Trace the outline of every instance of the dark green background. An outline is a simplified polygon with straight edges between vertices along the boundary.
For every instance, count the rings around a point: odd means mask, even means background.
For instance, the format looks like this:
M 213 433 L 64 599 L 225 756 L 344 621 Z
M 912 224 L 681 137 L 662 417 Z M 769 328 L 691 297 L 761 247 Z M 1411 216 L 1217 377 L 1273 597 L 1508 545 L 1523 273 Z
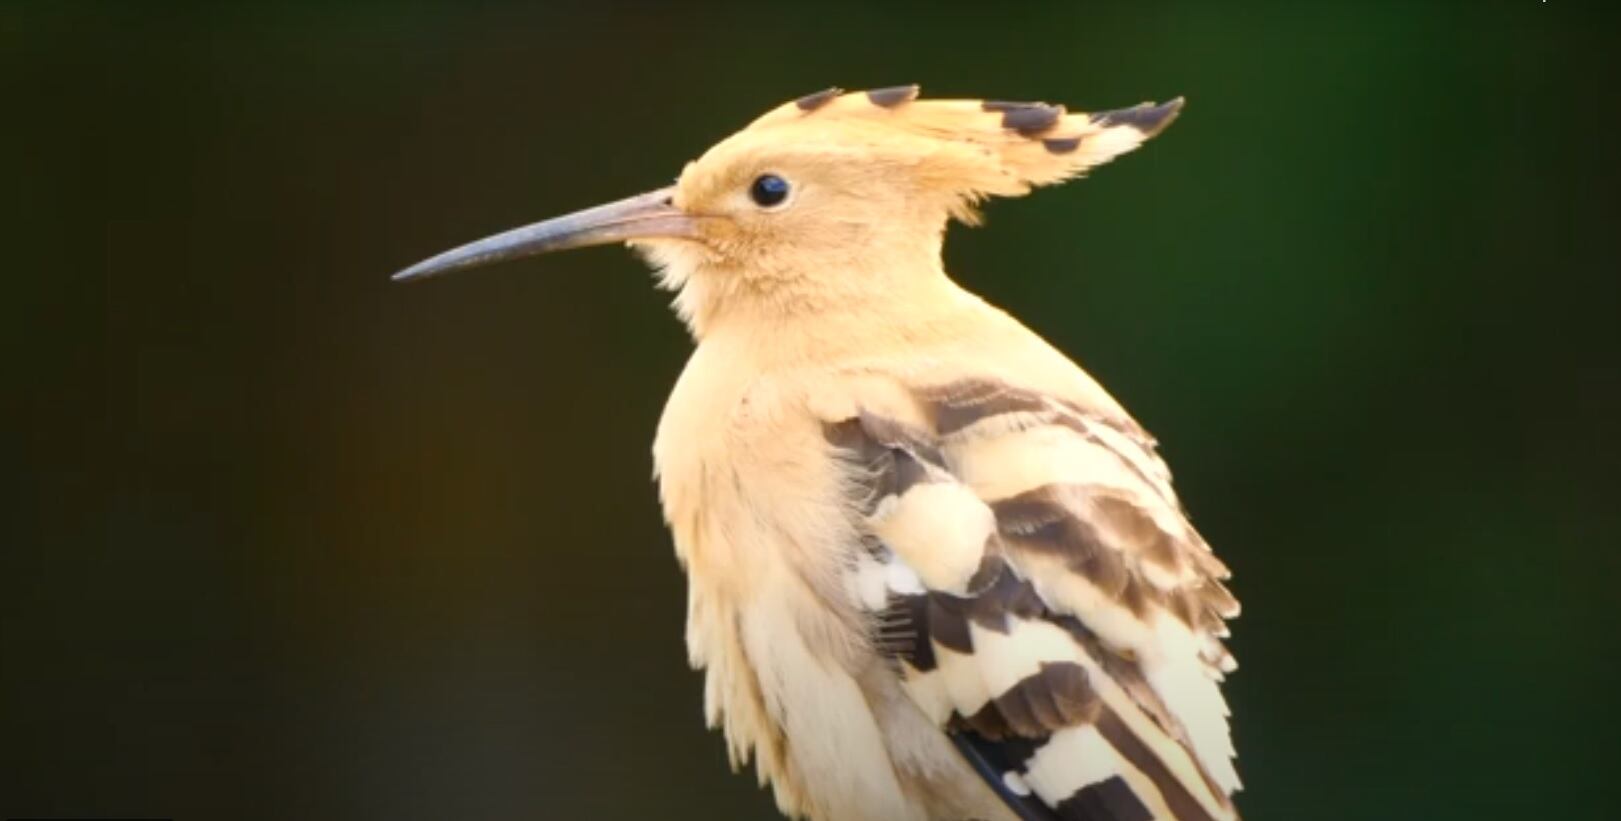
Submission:
M 158 7 L 6 4 L 0 12 L 5 252 L 0 307 L 7 426 L 0 576 L 0 815 L 153 815 L 183 818 L 772 818 L 770 797 L 726 770 L 721 738 L 702 729 L 700 683 L 681 647 L 684 590 L 649 480 L 653 425 L 690 345 L 640 265 L 622 250 L 593 250 L 405 287 L 386 275 L 420 257 L 509 226 L 665 184 L 688 159 L 772 105 L 831 84 L 857 88 L 920 81 L 926 94 L 1048 99 L 1083 111 L 1187 94 L 1185 116 L 1156 142 L 1074 185 L 990 206 L 986 230 L 954 230 L 946 254 L 955 275 L 1077 356 L 1161 438 L 1191 512 L 1228 562 L 1245 609 L 1232 643 L 1243 667 L 1228 685 L 1251 819 L 1615 818 L 1618 711 L 1618 252 L 1616 13 L 1567 1 L 1498 3 L 1056 5 L 650 7 L 597 2 L 542 7 L 407 3 Z

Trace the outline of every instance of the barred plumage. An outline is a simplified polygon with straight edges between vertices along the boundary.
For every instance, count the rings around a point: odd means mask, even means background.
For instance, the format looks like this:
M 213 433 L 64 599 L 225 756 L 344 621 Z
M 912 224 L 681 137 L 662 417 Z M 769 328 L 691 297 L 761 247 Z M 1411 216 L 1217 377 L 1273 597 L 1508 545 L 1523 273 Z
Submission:
M 1065 817 L 1124 817 L 1232 818 L 1227 792 L 1237 786 L 1226 728 L 1202 717 L 1226 714 L 1213 680 L 1232 665 L 1219 640 L 1219 624 L 1237 608 L 1219 580 L 1226 573 L 1187 526 L 1169 492 L 1168 477 L 1147 441 L 1043 397 L 980 380 L 917 391 L 922 428 L 866 414 L 836 426 L 829 442 L 884 496 L 859 498 L 867 526 L 890 549 L 858 564 L 856 587 L 869 591 L 882 584 L 882 600 L 868 591 L 861 601 L 888 630 L 910 638 L 876 645 L 897 661 L 907 690 L 931 718 L 952 731 L 961 747 L 1033 818 L 1038 804 Z M 928 529 L 899 530 L 889 523 L 897 511 L 933 523 L 962 518 L 966 508 L 993 520 L 988 531 L 955 529 L 980 550 L 938 549 L 943 539 Z M 975 454 L 1020 437 L 1038 439 L 1054 458 L 1045 464 Z M 1199 637 L 1199 652 L 1179 659 L 1153 623 L 1167 616 Z M 1065 453 L 1064 439 L 1098 451 L 1091 460 Z M 957 559 L 948 572 L 919 573 L 918 565 L 938 565 L 945 555 Z M 1120 434 L 1113 449 L 1096 432 L 1105 429 Z M 1069 471 L 1089 460 L 1097 463 L 1084 475 Z M 1084 771 L 1066 757 L 1092 758 Z M 974 489 L 957 482 L 968 474 L 978 480 Z M 1083 584 L 1084 596 L 1066 594 Z
M 734 767 L 751 760 L 786 814 L 820 819 L 1232 819 L 1238 780 L 1219 681 L 1236 666 L 1222 641 L 1238 603 L 1223 584 L 1229 573 L 1186 519 L 1153 439 L 1084 371 L 1013 319 L 956 286 L 941 269 L 940 241 L 949 218 L 971 222 L 983 197 L 1014 195 L 1085 172 L 1157 134 L 1180 113 L 1181 100 L 1083 115 L 1042 103 L 919 99 L 916 85 L 845 94 L 832 88 L 777 107 L 688 165 L 676 186 L 466 245 L 401 272 L 408 279 L 540 251 L 626 241 L 650 257 L 698 344 L 661 418 L 654 454 L 663 508 L 690 583 L 686 636 L 692 664 L 706 670 L 705 717 L 724 731 Z

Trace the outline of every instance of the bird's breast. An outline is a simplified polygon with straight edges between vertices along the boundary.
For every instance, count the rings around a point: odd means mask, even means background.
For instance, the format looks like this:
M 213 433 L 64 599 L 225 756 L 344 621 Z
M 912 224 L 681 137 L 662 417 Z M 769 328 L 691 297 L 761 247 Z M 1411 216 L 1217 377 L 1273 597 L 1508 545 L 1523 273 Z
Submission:
M 818 818 L 921 819 L 920 811 L 905 794 L 890 763 L 883 733 L 856 676 L 875 662 L 863 639 L 864 622 L 844 598 L 838 571 L 859 539 L 820 425 L 806 401 L 815 379 L 794 371 L 744 370 L 738 360 L 718 358 L 700 348 L 679 380 L 662 418 L 654 450 L 664 511 L 689 581 L 687 641 L 691 662 L 706 671 L 706 712 L 711 725 L 724 728 L 735 763 L 750 757 L 773 784 L 784 809 Z

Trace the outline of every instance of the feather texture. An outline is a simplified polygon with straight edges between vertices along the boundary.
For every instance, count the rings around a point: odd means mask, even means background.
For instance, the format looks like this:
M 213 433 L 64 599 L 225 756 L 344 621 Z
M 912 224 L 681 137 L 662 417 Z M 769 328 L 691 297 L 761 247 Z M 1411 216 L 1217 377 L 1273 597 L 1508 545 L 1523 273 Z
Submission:
M 1050 397 L 982 379 L 912 389 L 909 421 L 867 413 L 829 425 L 827 437 L 855 475 L 863 477 L 859 509 L 881 548 L 854 572 L 865 591 L 859 601 L 883 626 L 877 647 L 896 662 L 906 690 L 927 714 L 951 730 L 959 747 L 1021 817 L 1218 819 L 1236 817 L 1227 795 L 1239 787 L 1217 679 L 1233 665 L 1220 640 L 1222 620 L 1237 614 L 1236 602 L 1221 583 L 1226 573 L 1184 518 L 1170 490 L 1168 473 L 1142 431 L 1117 425 Z M 936 527 L 896 528 L 890 523 L 899 509 Z

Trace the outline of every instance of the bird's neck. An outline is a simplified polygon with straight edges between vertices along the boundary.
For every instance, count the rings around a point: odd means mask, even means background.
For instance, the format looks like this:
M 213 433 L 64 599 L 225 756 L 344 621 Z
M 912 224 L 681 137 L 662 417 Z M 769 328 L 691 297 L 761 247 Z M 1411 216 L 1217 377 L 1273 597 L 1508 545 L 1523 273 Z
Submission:
M 766 293 L 730 293 L 691 318 L 691 329 L 700 346 L 722 346 L 739 350 L 762 367 L 791 367 L 873 356 L 901 346 L 925 344 L 944 334 L 965 311 L 983 303 L 950 280 L 935 262 L 931 268 L 907 272 L 905 276 L 874 276 L 862 279 L 863 272 L 852 272 L 850 281 L 860 284 L 847 288 L 777 286 Z M 710 284 L 695 280 L 689 286 Z
M 903 326 L 928 319 L 932 312 L 951 309 L 963 293 L 943 272 L 940 234 L 910 233 L 876 240 L 869 236 L 836 246 L 819 246 L 801 254 L 791 248 L 773 249 L 732 265 L 728 260 L 681 254 L 658 259 L 665 267 L 664 281 L 680 288 L 676 307 L 699 343 L 717 335 L 792 334 L 860 339 L 884 327 Z

